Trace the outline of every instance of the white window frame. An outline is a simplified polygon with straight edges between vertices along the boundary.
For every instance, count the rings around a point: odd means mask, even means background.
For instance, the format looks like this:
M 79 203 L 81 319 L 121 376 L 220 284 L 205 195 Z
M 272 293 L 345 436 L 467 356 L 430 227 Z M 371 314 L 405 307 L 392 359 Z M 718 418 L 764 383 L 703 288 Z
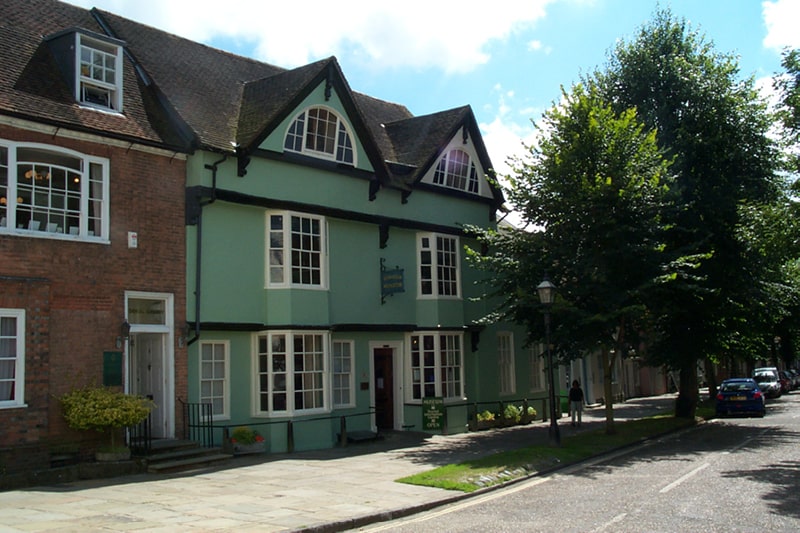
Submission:
M 39 143 L 19 143 L 0 139 L 0 233 L 16 234 L 34 237 L 101 242 L 107 243 L 109 239 L 109 159 L 91 156 L 76 151 Z M 79 181 L 79 189 L 57 183 L 59 174 L 66 181 Z M 73 159 L 77 166 L 58 165 L 59 160 L 65 163 Z M 22 155 L 25 150 L 30 152 L 29 156 Z M 44 152 L 37 156 L 36 151 Z
M 266 252 L 265 263 L 265 279 L 267 288 L 288 288 L 318 290 L 328 290 L 328 255 L 327 251 L 328 231 L 327 223 L 325 217 L 296 212 L 278 211 L 267 211 L 265 217 Z M 319 257 L 319 283 L 296 283 L 292 280 L 295 269 L 299 269 L 302 276 L 303 270 L 313 274 L 317 267 L 305 265 L 293 265 L 292 230 L 292 221 L 294 217 L 305 219 L 317 222 L 319 227 L 319 252 L 311 252 L 301 249 L 301 253 L 316 253 Z M 281 229 L 272 229 L 272 217 L 281 217 L 282 225 Z
M 425 397 L 442 397 L 446 404 L 465 400 L 465 349 L 463 333 L 455 332 L 421 331 L 408 335 L 407 341 L 408 351 L 406 362 L 407 369 L 406 402 L 412 404 L 420 404 Z M 426 344 L 426 336 L 432 340 L 429 350 Z M 453 341 L 457 341 L 457 350 L 453 346 Z M 453 357 L 457 357 L 458 361 L 454 362 Z M 452 389 L 455 384 L 457 390 Z
M 330 390 L 329 331 L 320 331 L 284 330 L 286 331 L 268 331 L 257 333 L 253 337 L 254 412 L 255 416 L 280 417 L 329 413 L 331 398 Z M 319 364 L 323 367 L 310 372 L 298 371 L 295 366 L 294 340 L 298 337 L 319 337 Z M 319 376 L 319 389 L 321 401 L 319 406 L 305 409 L 298 409 L 295 404 L 295 381 L 299 372 L 302 381 L 303 375 L 308 376 L 314 381 L 314 374 Z M 284 340 L 285 352 L 273 352 L 273 341 L 282 336 Z M 285 409 L 275 408 L 275 396 L 285 392 Z M 275 355 L 283 355 L 284 367 L 279 373 L 275 371 L 276 366 Z M 265 340 L 265 351 L 260 350 L 261 339 Z M 285 378 L 282 384 L 275 378 L 280 374 Z M 266 408 L 263 407 L 262 398 L 266 400 Z M 313 358 L 315 352 L 306 352 Z M 262 387 L 262 383 L 266 383 L 266 387 Z
M 434 184 L 443 187 L 462 191 L 474 194 L 480 194 L 480 181 L 475 163 L 468 152 L 458 148 L 454 148 L 449 150 L 443 154 L 434 170 L 433 181 Z
M 509 332 L 498 332 L 497 337 L 497 355 L 499 375 L 499 393 L 502 395 L 511 395 L 516 393 L 516 379 L 514 350 L 513 333 Z
M 348 408 L 355 407 L 355 358 L 354 354 L 355 344 L 353 340 L 333 340 L 331 352 L 332 363 L 331 367 L 332 377 L 331 391 L 333 396 L 332 404 L 334 408 Z M 347 395 L 346 401 L 337 401 L 337 391 Z M 336 365 L 339 362 L 343 363 L 347 361 L 347 370 L 342 370 L 343 366 Z M 339 349 L 346 347 L 346 356 L 343 350 Z M 341 386 L 338 381 L 346 383 Z M 337 377 L 342 378 L 337 381 Z
M 460 239 L 456 236 L 436 233 L 418 233 L 417 238 L 417 278 L 418 298 L 425 299 L 461 299 L 461 271 L 460 267 L 461 255 Z M 452 242 L 452 250 L 440 250 L 440 241 Z M 443 293 L 443 287 L 448 287 L 454 285 L 454 294 Z M 446 271 L 452 273 L 455 277 L 455 281 L 444 279 Z M 442 257 L 451 259 L 454 264 L 444 264 Z
M 544 374 L 545 366 L 543 355 L 544 349 L 544 345 L 540 343 L 531 346 L 529 351 L 530 371 L 530 392 L 539 392 L 547 390 L 547 381 Z
M 76 70 L 75 99 L 83 105 L 98 109 L 122 113 L 123 91 L 123 73 L 122 46 L 93 38 L 76 31 Z M 90 95 L 106 95 L 107 103 L 100 102 L 97 98 L 92 99 Z M 109 80 L 106 75 L 110 72 L 113 79 Z M 89 57 L 88 63 L 86 59 L 87 53 Z M 96 71 L 91 70 L 93 64 Z
M 212 419 L 217 420 L 230 419 L 230 343 L 226 340 L 205 340 L 200 342 L 199 353 L 199 397 L 201 402 L 213 403 L 214 398 L 222 401 L 222 413 L 216 413 L 212 406 Z M 208 363 L 204 358 L 204 347 L 210 347 L 212 351 L 212 358 L 211 362 L 212 372 L 212 376 L 208 377 L 204 377 L 204 366 Z M 203 382 L 210 382 L 213 390 L 213 383 L 221 383 L 222 389 L 221 393 L 216 393 L 212 390 L 210 394 L 203 394 Z M 223 377 L 216 376 L 217 362 L 214 358 L 217 354 L 216 349 L 221 350 L 222 360 L 222 369 Z
M 24 309 L 8 309 L 2 308 L 0 311 L 0 318 L 12 318 L 16 320 L 16 330 L 12 338 L 14 342 L 14 348 L 16 352 L 15 356 L 5 355 L 0 351 L 0 361 L 14 360 L 14 374 L 13 381 L 6 381 L 0 384 L 1 388 L 6 383 L 12 382 L 14 390 L 13 396 L 8 400 L 0 400 L 0 409 L 25 407 L 25 361 L 26 357 L 25 348 L 25 318 L 26 314 Z M 4 341 L 9 340 L 9 336 L 4 337 L 0 335 L 0 340 Z
M 289 152 L 293 152 L 330 160 L 349 165 L 357 166 L 357 152 L 354 142 L 354 136 L 348 123 L 333 109 L 327 106 L 313 106 L 304 110 L 295 117 L 288 126 L 284 139 L 284 149 Z M 320 150 L 316 145 L 316 140 L 320 137 L 309 131 L 312 123 L 318 124 L 323 120 L 329 122 L 333 131 L 331 136 L 323 136 L 331 139 L 331 149 L 324 148 Z M 324 112 L 327 116 L 323 119 L 318 116 Z M 314 142 L 310 142 L 313 138 Z

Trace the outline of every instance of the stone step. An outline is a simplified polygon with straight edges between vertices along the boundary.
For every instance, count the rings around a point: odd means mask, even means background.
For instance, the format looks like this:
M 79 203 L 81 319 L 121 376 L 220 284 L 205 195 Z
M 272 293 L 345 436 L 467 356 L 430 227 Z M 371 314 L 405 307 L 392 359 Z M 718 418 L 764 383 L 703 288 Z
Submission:
M 194 441 L 174 439 L 153 440 L 150 452 L 146 457 L 147 471 L 151 473 L 160 473 L 184 471 L 203 467 L 230 459 L 232 455 L 223 453 L 220 447 L 210 448 L 201 447 L 199 443 Z
M 216 464 L 230 460 L 232 455 L 212 451 L 212 453 L 206 453 L 165 460 L 160 460 L 154 463 L 148 463 L 147 471 L 150 473 L 170 473 L 191 470 Z

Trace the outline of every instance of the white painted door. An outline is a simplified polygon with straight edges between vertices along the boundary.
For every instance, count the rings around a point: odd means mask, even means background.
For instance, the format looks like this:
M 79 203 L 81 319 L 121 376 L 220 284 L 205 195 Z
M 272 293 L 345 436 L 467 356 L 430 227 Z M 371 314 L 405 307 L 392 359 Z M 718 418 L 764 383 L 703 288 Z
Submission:
M 168 425 L 166 403 L 165 360 L 165 335 L 160 333 L 139 333 L 131 335 L 132 368 L 134 380 L 132 393 L 152 399 L 156 403 L 151 415 L 153 438 L 164 438 L 168 436 Z

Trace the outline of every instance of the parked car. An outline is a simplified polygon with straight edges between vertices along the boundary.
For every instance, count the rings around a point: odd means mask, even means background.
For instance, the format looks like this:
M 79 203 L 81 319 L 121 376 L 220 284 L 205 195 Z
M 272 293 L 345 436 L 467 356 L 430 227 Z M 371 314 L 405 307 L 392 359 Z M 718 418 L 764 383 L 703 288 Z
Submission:
M 760 388 L 758 383 L 753 378 L 734 378 L 724 380 L 719 386 L 716 398 L 716 412 L 718 416 L 723 416 L 738 413 L 754 414 L 758 416 L 763 417 L 766 411 L 765 402 L 765 395 Z
M 753 374 L 753 378 L 767 398 L 779 398 L 782 394 L 782 390 L 777 369 L 765 367 L 766 368 L 756 368 Z
M 779 381 L 782 387 L 782 392 L 787 394 L 795 388 L 794 381 L 791 375 L 786 371 L 781 370 L 779 373 Z
M 800 373 L 795 369 L 786 369 L 787 374 L 789 375 L 793 383 L 793 389 L 797 389 L 800 388 Z

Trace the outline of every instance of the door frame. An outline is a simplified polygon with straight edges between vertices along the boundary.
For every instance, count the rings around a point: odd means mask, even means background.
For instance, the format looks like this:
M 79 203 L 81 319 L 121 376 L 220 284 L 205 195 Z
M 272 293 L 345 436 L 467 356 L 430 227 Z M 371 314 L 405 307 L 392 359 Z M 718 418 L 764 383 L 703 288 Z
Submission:
M 369 363 L 370 405 L 375 406 L 375 395 L 376 385 L 375 381 L 374 354 L 375 349 L 392 349 L 392 379 L 393 417 L 392 429 L 395 430 L 402 428 L 404 419 L 403 414 L 404 397 L 403 386 L 404 378 L 402 361 L 403 361 L 403 341 L 376 341 L 368 342 L 369 350 Z M 375 413 L 371 413 L 370 418 L 370 422 L 372 431 L 377 432 L 378 431 Z
M 163 371 L 161 391 L 158 398 L 153 399 L 161 407 L 165 421 L 164 438 L 174 438 L 175 434 L 175 347 L 174 310 L 174 295 L 170 293 L 162 293 L 138 291 L 125 291 L 125 321 L 129 323 L 129 299 L 159 300 L 164 302 L 165 324 L 130 324 L 130 334 L 148 333 L 161 334 L 163 346 L 161 363 Z M 136 375 L 136 370 L 132 365 L 130 338 L 125 339 L 123 359 L 125 377 L 124 392 L 131 393 L 132 389 L 131 385 Z

